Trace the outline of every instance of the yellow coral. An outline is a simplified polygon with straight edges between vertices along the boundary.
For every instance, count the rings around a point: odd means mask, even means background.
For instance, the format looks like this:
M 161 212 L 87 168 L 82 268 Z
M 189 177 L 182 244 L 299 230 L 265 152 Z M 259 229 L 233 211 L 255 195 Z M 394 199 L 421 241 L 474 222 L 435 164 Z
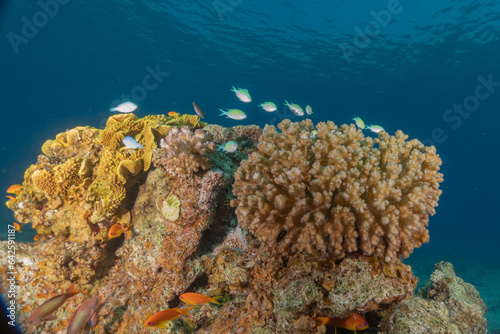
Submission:
M 203 127 L 207 125 L 207 123 L 203 122 L 200 121 L 200 117 L 196 115 L 185 114 L 175 113 L 173 116 L 169 117 L 169 118 L 166 122 L 166 124 L 179 127 L 187 126 L 193 129 L 203 128 Z
M 142 169 L 142 163 L 141 159 L 136 159 L 134 160 L 124 160 L 120 162 L 117 171 L 118 176 L 119 176 L 124 184 L 126 181 L 126 177 L 129 175 L 135 176 L 135 175 L 139 174 Z
M 315 128 L 309 119 L 296 124 L 286 120 L 277 126 L 283 131 L 279 134 L 273 126 L 267 128 L 259 140 L 258 149 L 242 162 L 235 175 L 233 192 L 237 199 L 232 201 L 241 225 L 247 228 L 264 242 L 276 243 L 281 251 L 332 251 L 336 257 L 341 258 L 347 253 L 360 251 L 365 255 L 374 255 L 388 262 L 395 262 L 399 256 L 408 257 L 413 250 L 429 240 L 427 228 L 429 216 L 435 213 L 434 209 L 440 196 L 439 183 L 443 180 L 439 168 L 442 162 L 433 147 L 426 147 L 417 140 L 406 141 L 407 137 L 399 130 L 393 137 L 385 132 L 380 133 L 378 139 L 367 138 L 353 125 L 343 125 L 339 128 L 332 122 L 317 124 L 317 137 L 310 135 Z
M 31 181 L 33 185 L 36 190 L 43 193 L 48 196 L 55 194 L 56 190 L 55 183 L 51 172 L 42 169 L 40 170 L 35 170 L 31 176 Z
M 42 152 L 46 155 L 52 157 L 62 157 L 66 158 L 73 157 L 82 157 L 93 149 L 94 141 L 100 133 L 100 130 L 90 127 L 77 127 L 68 131 L 58 134 L 54 140 L 47 140 L 42 147 Z
M 174 221 L 175 221 L 179 218 L 180 210 L 180 202 L 178 197 L 174 195 L 170 195 L 165 199 L 164 200 L 163 196 L 158 197 L 157 202 L 157 208 L 167 220 Z

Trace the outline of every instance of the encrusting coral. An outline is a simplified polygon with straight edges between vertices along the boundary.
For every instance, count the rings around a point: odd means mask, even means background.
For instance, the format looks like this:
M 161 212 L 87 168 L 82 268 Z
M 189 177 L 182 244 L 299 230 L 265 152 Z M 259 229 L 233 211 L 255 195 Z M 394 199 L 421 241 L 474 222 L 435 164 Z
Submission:
M 185 126 L 181 128 L 173 128 L 164 139 L 160 141 L 161 149 L 156 151 L 153 160 L 156 166 L 161 167 L 171 176 L 182 177 L 188 178 L 192 176 L 200 170 L 204 171 L 210 168 L 211 161 L 207 154 L 214 151 L 215 145 L 212 141 L 212 136 L 200 129 L 192 131 L 189 127 Z
M 275 244 L 280 252 L 304 251 L 308 253 L 330 251 L 338 258 L 343 258 L 347 253 L 360 252 L 364 255 L 381 257 L 387 262 L 395 262 L 400 256 L 408 257 L 414 249 L 429 241 L 427 226 L 430 215 L 434 215 L 440 193 L 439 184 L 443 179 L 439 170 L 441 161 L 433 146 L 426 147 L 416 139 L 407 141 L 408 136 L 399 131 L 393 136 L 381 131 L 378 138 L 365 137 L 354 125 L 343 125 L 339 128 L 332 121 L 316 124 L 317 136 L 313 134 L 314 126 L 309 119 L 294 123 L 286 119 L 277 126 L 283 131 L 278 132 L 274 126 L 267 127 L 258 142 L 258 150 L 243 161 L 235 174 L 233 193 L 237 197 L 231 204 L 237 207 L 236 211 L 240 224 L 247 228 L 263 242 Z

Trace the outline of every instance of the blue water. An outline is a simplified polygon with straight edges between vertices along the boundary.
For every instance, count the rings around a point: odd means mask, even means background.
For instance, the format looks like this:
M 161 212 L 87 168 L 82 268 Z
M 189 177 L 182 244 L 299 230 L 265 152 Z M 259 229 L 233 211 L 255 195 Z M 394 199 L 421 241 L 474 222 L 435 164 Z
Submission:
M 500 72 L 499 51 L 500 2 L 494 1 L 371 1 L 367 2 L 318 0 L 314 1 L 225 0 L 191 1 L 58 0 L 45 1 L 20 0 L 2 2 L 0 33 L 0 106 L 2 121 L 0 148 L 0 189 L 22 182 L 24 171 L 36 158 L 44 141 L 67 129 L 82 125 L 104 127 L 109 108 L 128 98 L 140 105 L 139 116 L 175 111 L 192 113 L 191 101 L 196 101 L 207 117 L 207 121 L 227 126 L 243 124 L 277 124 L 282 118 L 294 116 L 280 108 L 276 114 L 262 112 L 256 106 L 267 99 L 282 104 L 285 100 L 313 107 L 313 122 L 332 120 L 339 124 L 350 122 L 354 115 L 361 116 L 366 122 L 381 125 L 392 135 L 398 128 L 413 138 L 435 144 L 443 162 L 443 194 L 429 225 L 431 242 L 417 250 L 408 261 L 425 261 L 430 266 L 441 259 L 456 263 L 483 263 L 487 266 L 500 266 L 498 240 L 500 232 L 499 203 L 499 172 Z M 243 122 L 218 117 L 218 108 L 243 108 L 249 116 Z M 238 102 L 230 90 L 232 85 L 247 88 L 255 101 L 249 105 Z M 0 235 L 5 238 L 7 223 L 12 222 L 12 214 L 3 205 L 0 210 Z M 26 229 L 19 238 L 29 239 L 34 235 Z M 464 104 L 461 113 L 452 109 Z

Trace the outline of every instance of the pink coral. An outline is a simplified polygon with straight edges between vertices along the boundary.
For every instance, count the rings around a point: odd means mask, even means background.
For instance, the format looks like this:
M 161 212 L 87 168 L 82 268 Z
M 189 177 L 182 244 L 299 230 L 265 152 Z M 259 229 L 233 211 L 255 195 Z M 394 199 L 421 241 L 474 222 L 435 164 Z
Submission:
M 211 164 L 211 160 L 206 154 L 214 151 L 215 145 L 212 141 L 212 136 L 202 130 L 198 129 L 192 131 L 188 126 L 180 128 L 174 127 L 169 132 L 165 138 L 160 141 L 160 149 L 155 150 L 155 154 L 153 161 L 157 167 L 161 167 L 169 174 L 173 176 L 188 178 L 200 170 L 206 170 L 210 168 Z

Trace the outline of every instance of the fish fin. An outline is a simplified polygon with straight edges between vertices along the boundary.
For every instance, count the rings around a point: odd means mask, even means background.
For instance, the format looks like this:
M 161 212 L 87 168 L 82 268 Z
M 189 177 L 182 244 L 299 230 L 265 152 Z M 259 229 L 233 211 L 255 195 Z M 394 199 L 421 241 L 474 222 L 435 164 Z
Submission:
M 42 322 L 48 321 L 52 321 L 57 319 L 57 317 L 56 316 L 52 314 L 52 315 L 47 316 L 40 319 L 40 321 L 44 321 Z
M 199 306 L 194 305 L 196 306 L 192 306 L 182 309 L 179 310 L 179 313 L 185 316 L 189 316 L 189 315 L 188 311 L 193 308 L 197 307 Z
M 286 99 L 284 105 L 287 106 L 289 105 L 288 101 Z
M 224 296 L 218 296 L 210 298 L 210 302 L 215 304 L 222 305 L 224 305 L 218 301 L 218 298 L 222 298 Z
M 90 319 L 90 327 L 93 328 L 96 326 L 98 320 L 97 317 L 97 313 L 94 311 Z
M 218 109 L 222 112 L 219 116 L 222 116 L 227 114 L 227 111 L 223 111 L 222 109 Z
M 110 108 L 109 111 L 112 112 L 116 110 L 116 108 Z
M 231 91 L 236 92 L 237 90 L 233 85 Z
M 71 285 L 66 291 L 65 293 L 68 298 L 80 293 L 82 291 L 77 291 L 75 287 L 76 281 L 71 284 Z

